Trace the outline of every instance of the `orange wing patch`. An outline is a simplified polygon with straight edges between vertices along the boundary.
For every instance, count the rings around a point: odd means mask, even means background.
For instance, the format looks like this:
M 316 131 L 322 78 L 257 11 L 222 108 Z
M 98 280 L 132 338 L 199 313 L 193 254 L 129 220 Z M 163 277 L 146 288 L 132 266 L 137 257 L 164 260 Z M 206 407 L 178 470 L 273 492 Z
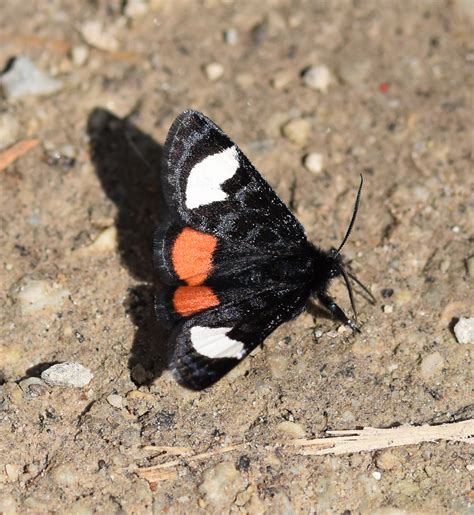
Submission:
M 173 298 L 173 305 L 176 312 L 183 316 L 189 316 L 200 311 L 219 305 L 219 300 L 211 288 L 206 286 L 181 286 L 176 289 Z
M 202 284 L 210 274 L 212 269 L 212 261 L 214 252 L 217 246 L 217 240 L 214 236 L 197 231 L 186 226 L 177 237 L 173 245 L 171 256 L 174 269 L 179 278 L 184 281 L 190 286 L 197 286 Z

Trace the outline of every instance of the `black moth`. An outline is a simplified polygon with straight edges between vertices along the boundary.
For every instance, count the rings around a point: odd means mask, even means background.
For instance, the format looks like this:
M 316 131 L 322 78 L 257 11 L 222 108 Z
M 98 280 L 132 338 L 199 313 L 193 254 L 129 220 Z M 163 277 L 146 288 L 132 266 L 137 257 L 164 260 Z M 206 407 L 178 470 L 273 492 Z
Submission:
M 354 304 L 348 276 L 342 262 L 340 251 L 348 238 L 356 217 L 362 186 L 362 177 L 351 222 L 342 243 L 337 250 L 324 251 L 308 241 L 302 226 L 242 152 L 222 130 L 201 113 L 190 110 L 179 115 L 170 129 L 165 146 L 166 168 L 164 190 L 171 214 L 170 220 L 157 231 L 154 248 L 156 265 L 164 285 L 157 295 L 156 310 L 158 317 L 172 328 L 171 341 L 174 349 L 171 366 L 177 381 L 191 389 L 200 390 L 213 384 L 237 364 L 281 324 L 295 317 L 302 312 L 309 298 L 314 296 L 339 321 L 358 331 L 356 326 L 327 293 L 331 278 L 342 276 L 346 282 L 354 312 Z

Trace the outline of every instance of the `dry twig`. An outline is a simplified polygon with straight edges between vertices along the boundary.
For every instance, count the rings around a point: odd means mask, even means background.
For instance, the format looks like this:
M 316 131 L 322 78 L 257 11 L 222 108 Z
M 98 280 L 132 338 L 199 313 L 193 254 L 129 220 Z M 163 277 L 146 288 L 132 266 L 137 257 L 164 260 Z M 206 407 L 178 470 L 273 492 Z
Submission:
M 0 171 L 2 171 L 17 159 L 22 156 L 35 147 L 40 143 L 40 139 L 28 139 L 17 142 L 0 153 Z

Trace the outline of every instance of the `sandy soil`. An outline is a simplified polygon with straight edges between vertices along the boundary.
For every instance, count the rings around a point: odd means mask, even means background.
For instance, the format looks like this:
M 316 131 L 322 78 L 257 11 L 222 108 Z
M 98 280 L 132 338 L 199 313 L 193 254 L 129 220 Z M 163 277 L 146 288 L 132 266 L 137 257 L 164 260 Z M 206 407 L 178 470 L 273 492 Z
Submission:
M 26 55 L 41 70 L 63 82 L 60 90 L 47 96 L 3 97 L 0 101 L 0 118 L 10 142 L 37 137 L 41 143 L 0 172 L 0 213 L 0 512 L 5 513 L 362 513 L 473 513 L 468 443 L 444 441 L 336 456 L 288 455 L 279 444 L 287 438 L 324 436 L 326 430 L 449 422 L 472 418 L 472 345 L 457 343 L 451 328 L 458 317 L 473 315 L 473 277 L 465 263 L 474 253 L 472 139 L 472 105 L 474 49 L 472 3 L 461 1 L 233 1 L 103 0 L 92 2 L 3 0 L 0 19 L 0 66 L 6 68 L 11 58 Z M 163 214 L 160 184 L 162 146 L 173 118 L 189 106 L 205 112 L 232 136 L 285 201 L 289 200 L 311 239 L 325 249 L 338 244 L 348 223 L 361 171 L 366 179 L 361 211 L 345 254 L 355 274 L 368 285 L 378 301 L 375 307 L 357 295 L 362 335 L 353 335 L 314 310 L 279 328 L 257 352 L 213 388 L 198 394 L 178 386 L 166 368 L 166 337 L 153 316 L 154 277 L 151 252 L 153 229 Z M 34 381 L 51 363 L 78 362 L 91 370 L 95 378 L 83 388 L 61 388 Z M 144 478 L 136 471 L 176 457 L 163 457 L 146 445 L 186 447 L 197 453 L 245 443 L 234 451 L 194 461 L 178 457 L 179 464 Z M 326 66 L 331 78 L 317 90 L 307 85 L 301 74 L 310 66 Z M 281 131 L 288 121 L 309 121 L 309 132 L 291 139 Z M 322 154 L 322 171 L 311 172 L 302 165 L 305 154 Z M 39 287 L 38 301 L 49 305 L 31 307 L 21 293 Z M 341 283 L 331 289 L 339 304 L 349 311 L 347 295 Z

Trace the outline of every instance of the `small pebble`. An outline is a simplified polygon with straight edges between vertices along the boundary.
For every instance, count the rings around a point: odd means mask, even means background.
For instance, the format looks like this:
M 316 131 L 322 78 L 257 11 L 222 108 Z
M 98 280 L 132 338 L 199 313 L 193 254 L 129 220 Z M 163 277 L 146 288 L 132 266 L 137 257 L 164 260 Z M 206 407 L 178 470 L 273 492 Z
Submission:
M 305 145 L 310 135 L 311 131 L 311 125 L 310 121 L 304 118 L 298 118 L 300 119 L 295 119 L 288 122 L 282 127 L 282 132 L 285 137 L 291 141 L 301 146 Z
M 465 318 L 461 317 L 454 327 L 454 331 L 456 338 L 459 343 L 465 344 L 474 343 L 474 317 Z
M 36 65 L 27 57 L 21 56 L 16 58 L 10 68 L 4 74 L 0 76 L 0 84 L 7 99 L 13 100 L 29 96 L 40 96 L 51 95 L 58 92 L 62 89 L 62 82 L 51 77 L 37 68 Z
M 430 379 L 440 374 L 444 366 L 444 359 L 439 352 L 435 352 L 428 355 L 423 358 L 420 367 L 422 377 L 426 379 Z
M 30 377 L 28 378 L 23 380 L 19 382 L 19 385 L 21 389 L 25 392 L 27 391 L 29 387 L 33 385 L 37 385 L 44 386 L 44 383 L 40 378 L 36 377 Z
M 393 313 L 394 307 L 393 309 L 393 305 L 384 305 L 383 308 L 383 312 L 387 314 L 389 314 Z
M 231 506 L 237 495 L 241 491 L 245 489 L 245 482 L 243 478 L 231 462 L 224 462 L 206 470 L 203 474 L 203 481 L 198 488 L 200 494 L 204 496 L 206 501 L 210 504 L 217 510 L 223 510 Z
M 283 433 L 294 438 L 304 438 L 306 433 L 304 428 L 301 424 L 289 421 L 284 421 L 279 423 L 277 427 L 278 431 Z
M 446 273 L 449 269 L 450 265 L 450 260 L 448 259 L 444 259 L 440 264 L 440 269 L 442 273 Z
M 124 11 L 125 16 L 130 17 L 128 18 L 134 19 L 142 17 L 147 14 L 149 7 L 148 2 L 144 0 L 127 0 Z
M 224 32 L 224 40 L 226 44 L 231 45 L 236 45 L 238 42 L 238 33 L 236 29 L 232 28 L 228 29 Z
M 303 163 L 305 168 L 309 171 L 315 174 L 320 174 L 323 169 L 323 155 L 317 152 L 313 152 L 308 154 L 304 157 Z
M 46 309 L 56 309 L 60 307 L 66 298 L 70 295 L 70 291 L 58 285 L 52 284 L 45 280 L 35 279 L 25 276 L 13 285 L 10 289 L 10 295 L 12 299 L 19 303 L 21 308 L 22 314 L 33 314 Z
M 103 23 L 97 20 L 90 20 L 83 23 L 80 31 L 85 41 L 90 45 L 101 50 L 110 51 L 114 51 L 118 49 L 119 45 L 118 41 L 115 36 L 114 31 L 111 27 L 104 26 Z
M 308 87 L 322 93 L 326 93 L 330 84 L 334 81 L 331 73 L 328 67 L 324 65 L 319 65 L 317 66 L 312 66 L 308 68 L 304 71 L 302 75 L 303 83 Z
M 123 407 L 123 397 L 117 394 L 110 394 L 107 398 L 107 402 L 112 406 L 118 409 L 122 409 Z
M 80 388 L 89 384 L 93 377 L 92 372 L 81 364 L 66 362 L 64 363 L 54 365 L 42 372 L 41 377 L 49 386 L 62 386 L 66 387 L 70 386 Z
M 23 466 L 16 464 L 7 463 L 5 466 L 5 471 L 10 481 L 17 481 L 21 474 L 23 469 Z
M 93 243 L 85 247 L 81 247 L 78 251 L 80 255 L 87 256 L 112 252 L 116 249 L 117 243 L 117 230 L 115 226 L 111 226 L 101 232 L 98 236 Z
M 89 50 L 87 46 L 83 45 L 77 45 L 72 48 L 71 53 L 71 58 L 74 65 L 80 67 L 84 65 L 86 63 L 89 56 Z
M 466 266 L 467 272 L 470 278 L 474 278 L 474 255 L 472 256 L 470 256 L 466 261 Z
M 382 475 L 383 474 L 379 471 L 374 471 L 372 474 L 373 478 L 377 480 L 378 482 L 381 479 Z
M 9 113 L 5 112 L 0 114 L 0 151 L 16 142 L 19 136 L 20 132 L 20 125 L 16 118 Z
M 224 68 L 222 64 L 215 62 L 214 63 L 210 63 L 205 66 L 205 72 L 208 79 L 212 81 L 215 81 L 222 77 L 224 73 Z
M 271 84 L 275 89 L 280 90 L 284 89 L 290 84 L 293 79 L 293 73 L 289 70 L 283 70 L 277 71 L 271 80 Z

